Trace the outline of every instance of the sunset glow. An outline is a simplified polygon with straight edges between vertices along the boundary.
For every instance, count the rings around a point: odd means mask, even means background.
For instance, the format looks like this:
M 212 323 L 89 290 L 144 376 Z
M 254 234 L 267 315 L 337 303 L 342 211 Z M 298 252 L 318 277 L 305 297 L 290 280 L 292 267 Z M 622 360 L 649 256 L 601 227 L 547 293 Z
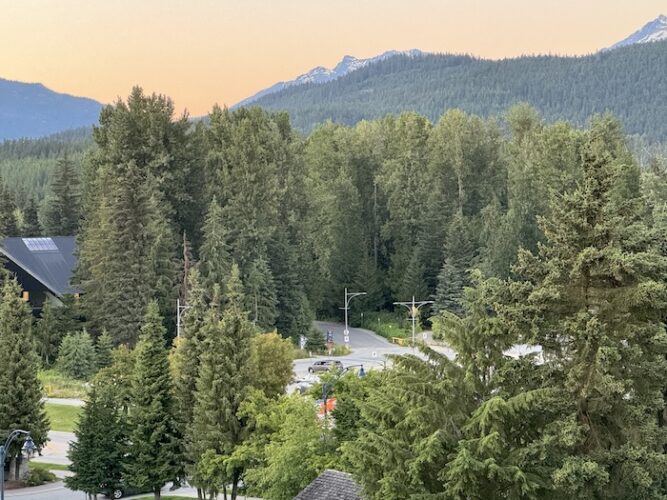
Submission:
M 435 52 L 463 52 L 490 58 L 503 58 L 528 53 L 586 54 L 618 41 L 666 10 L 664 0 L 628 1 L 622 0 L 475 0 L 464 2 L 445 0 L 341 0 L 333 2 L 299 0 L 191 1 L 177 0 L 109 1 L 91 0 L 2 0 L 0 78 L 42 83 L 56 91 L 90 97 L 106 103 L 127 95 L 133 85 L 172 96 L 179 110 L 186 108 L 193 116 L 207 113 L 214 103 L 231 105 L 277 81 L 291 79 L 317 65 L 333 66 L 346 54 L 367 58 L 390 49 L 404 50 L 414 48 Z

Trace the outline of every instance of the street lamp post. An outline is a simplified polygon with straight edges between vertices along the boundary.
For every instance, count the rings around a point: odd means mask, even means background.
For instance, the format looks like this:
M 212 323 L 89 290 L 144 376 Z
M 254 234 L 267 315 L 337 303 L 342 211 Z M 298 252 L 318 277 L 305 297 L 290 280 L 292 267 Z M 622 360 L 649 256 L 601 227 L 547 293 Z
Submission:
M 190 308 L 190 306 L 183 304 L 181 304 L 180 299 L 181 298 L 177 298 L 177 338 L 180 337 L 181 321 L 182 315 L 182 311 L 184 311 Z
M 348 288 L 345 288 L 345 298 L 344 302 L 345 306 L 343 307 L 345 315 L 345 322 L 344 339 L 345 343 L 349 343 L 348 313 L 349 307 L 349 303 L 352 298 L 363 295 L 366 295 L 366 292 L 348 292 Z
M 425 305 L 435 303 L 432 301 L 415 301 L 415 298 L 413 294 L 412 301 L 400 302 L 394 302 L 394 305 L 401 305 L 406 307 L 410 312 L 410 320 L 412 323 L 412 340 L 413 350 L 416 344 L 415 331 L 418 310 Z
M 10 446 L 17 437 L 22 435 L 27 437 L 21 450 L 30 455 L 36 448 L 28 431 L 18 429 L 11 432 L 3 445 L 0 445 L 0 500 L 4 500 L 4 485 L 5 479 L 4 475 L 6 454 Z

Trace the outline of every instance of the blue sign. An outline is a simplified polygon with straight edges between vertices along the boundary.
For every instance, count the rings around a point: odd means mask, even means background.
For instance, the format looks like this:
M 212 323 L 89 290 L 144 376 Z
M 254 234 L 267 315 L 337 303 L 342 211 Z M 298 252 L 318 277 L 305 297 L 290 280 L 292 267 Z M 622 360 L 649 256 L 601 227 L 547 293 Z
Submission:
M 334 335 L 333 331 L 329 330 L 328 332 L 327 330 L 327 342 L 332 343 L 334 342 Z

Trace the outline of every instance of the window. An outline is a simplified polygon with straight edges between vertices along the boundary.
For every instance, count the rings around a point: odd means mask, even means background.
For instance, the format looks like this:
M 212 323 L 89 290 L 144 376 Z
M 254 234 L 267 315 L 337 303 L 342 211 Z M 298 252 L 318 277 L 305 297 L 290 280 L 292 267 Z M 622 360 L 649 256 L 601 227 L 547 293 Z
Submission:
M 23 291 L 22 294 L 22 300 L 26 302 L 30 301 L 29 300 L 29 292 L 27 291 Z

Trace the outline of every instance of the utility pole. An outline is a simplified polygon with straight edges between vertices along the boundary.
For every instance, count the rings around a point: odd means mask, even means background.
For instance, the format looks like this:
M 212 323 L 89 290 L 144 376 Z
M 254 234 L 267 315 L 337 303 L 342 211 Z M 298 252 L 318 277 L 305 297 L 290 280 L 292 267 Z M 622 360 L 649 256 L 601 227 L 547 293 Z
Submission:
M 349 341 L 348 314 L 350 300 L 355 297 L 363 295 L 366 295 L 366 292 L 348 292 L 348 288 L 345 288 L 344 308 L 345 318 L 344 343 L 345 341 L 346 345 Z
M 412 344 L 414 349 L 416 342 L 415 334 L 416 330 L 416 323 L 419 309 L 424 306 L 428 304 L 433 304 L 435 301 L 415 301 L 415 298 L 413 294 L 412 301 L 400 302 L 394 302 L 394 305 L 401 305 L 407 308 L 410 312 L 410 320 L 412 323 Z

